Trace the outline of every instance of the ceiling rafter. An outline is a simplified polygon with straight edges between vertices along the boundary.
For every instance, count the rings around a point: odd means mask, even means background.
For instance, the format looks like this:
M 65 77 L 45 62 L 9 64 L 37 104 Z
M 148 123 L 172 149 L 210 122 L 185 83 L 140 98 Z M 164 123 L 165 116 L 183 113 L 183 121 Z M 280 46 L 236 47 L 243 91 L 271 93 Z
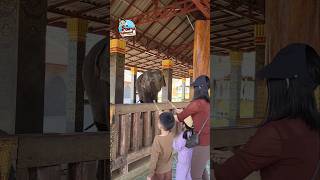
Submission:
M 139 25 L 147 23 L 156 22 L 163 19 L 166 19 L 180 15 L 185 14 L 196 11 L 198 11 L 198 10 L 194 4 L 188 0 L 183 0 L 179 1 L 172 1 L 172 3 L 168 5 L 161 8 L 159 7 L 155 7 L 154 9 L 147 12 L 142 12 L 142 13 L 138 15 L 133 17 L 129 17 L 128 19 L 132 19 L 135 23 L 137 25 Z

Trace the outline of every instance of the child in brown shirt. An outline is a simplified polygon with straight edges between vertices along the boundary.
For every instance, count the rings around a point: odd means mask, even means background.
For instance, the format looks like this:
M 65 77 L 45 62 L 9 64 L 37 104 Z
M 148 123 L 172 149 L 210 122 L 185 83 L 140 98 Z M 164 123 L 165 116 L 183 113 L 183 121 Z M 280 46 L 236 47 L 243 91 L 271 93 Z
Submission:
M 169 112 L 164 112 L 160 114 L 160 120 L 158 124 L 158 128 L 159 128 L 161 132 L 160 135 L 156 135 L 153 142 L 151 150 L 150 174 L 147 178 L 147 180 L 171 180 L 172 178 L 172 170 L 171 172 L 172 166 L 173 151 L 172 147 L 173 141 L 174 136 L 171 131 L 175 124 L 175 122 L 173 114 Z

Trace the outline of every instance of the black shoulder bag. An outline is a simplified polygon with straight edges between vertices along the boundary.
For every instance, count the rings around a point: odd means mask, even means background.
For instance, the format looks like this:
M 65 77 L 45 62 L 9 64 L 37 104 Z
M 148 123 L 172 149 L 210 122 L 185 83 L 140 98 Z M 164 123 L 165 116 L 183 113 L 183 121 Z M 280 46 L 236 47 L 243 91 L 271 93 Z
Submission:
M 207 118 L 205 122 L 203 124 L 199 132 L 197 133 L 192 134 L 189 138 L 186 139 L 186 145 L 184 145 L 188 148 L 192 148 L 198 145 L 199 143 L 199 136 L 205 125 L 209 118 Z

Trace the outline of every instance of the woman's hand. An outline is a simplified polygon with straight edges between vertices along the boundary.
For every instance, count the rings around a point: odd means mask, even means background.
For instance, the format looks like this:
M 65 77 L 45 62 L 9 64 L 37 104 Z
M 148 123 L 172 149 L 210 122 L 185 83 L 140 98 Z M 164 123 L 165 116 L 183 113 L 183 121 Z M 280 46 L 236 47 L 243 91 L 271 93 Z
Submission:
M 174 115 L 174 118 L 176 122 L 180 122 L 177 116 L 178 115 Z
M 180 109 L 175 109 L 174 112 L 175 110 L 175 114 L 179 114 L 184 110 Z
M 227 151 L 213 150 L 213 161 L 218 164 L 222 164 L 223 163 L 235 154 L 231 151 Z
M 151 175 L 147 176 L 147 180 L 151 180 L 151 176 L 149 176 Z

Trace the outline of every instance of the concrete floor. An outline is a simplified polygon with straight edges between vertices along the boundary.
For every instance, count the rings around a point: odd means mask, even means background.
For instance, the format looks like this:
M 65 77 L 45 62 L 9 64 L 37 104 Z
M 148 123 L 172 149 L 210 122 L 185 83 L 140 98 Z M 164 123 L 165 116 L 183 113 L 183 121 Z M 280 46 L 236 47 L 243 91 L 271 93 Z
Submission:
M 138 176 L 132 179 L 135 180 L 146 180 L 146 178 L 149 172 L 147 169 L 145 172 Z M 173 176 L 172 180 L 176 180 L 175 175 L 175 169 L 176 171 L 175 166 L 176 168 L 176 162 L 177 161 L 173 160 L 173 169 L 172 174 L 173 172 Z M 210 162 L 208 162 L 207 169 L 209 173 L 209 177 L 210 175 Z

